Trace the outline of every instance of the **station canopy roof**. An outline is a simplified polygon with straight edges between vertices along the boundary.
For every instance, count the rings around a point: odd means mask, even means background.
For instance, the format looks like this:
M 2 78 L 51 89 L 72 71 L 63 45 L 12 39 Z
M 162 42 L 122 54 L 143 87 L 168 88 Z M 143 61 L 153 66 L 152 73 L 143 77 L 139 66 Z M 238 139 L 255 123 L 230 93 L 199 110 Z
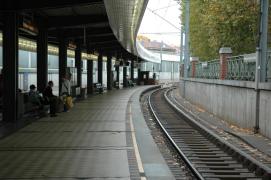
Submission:
M 105 54 L 109 53 L 113 55 L 117 54 L 123 58 L 135 58 L 140 60 L 136 44 L 136 38 L 139 27 L 147 5 L 148 0 L 66 0 L 60 1 L 52 0 L 25 0 L 21 1 L 15 0 L 2 0 L 0 3 L 0 28 L 3 28 L 4 16 L 4 12 L 11 11 L 16 11 L 19 15 L 20 29 L 19 34 L 20 36 L 35 40 L 38 35 L 22 27 L 22 23 L 27 23 L 31 26 L 38 27 L 44 27 L 48 28 L 48 42 L 54 44 L 59 44 L 60 37 L 69 40 L 67 41 L 81 46 L 86 50 L 90 52 L 96 52 Z

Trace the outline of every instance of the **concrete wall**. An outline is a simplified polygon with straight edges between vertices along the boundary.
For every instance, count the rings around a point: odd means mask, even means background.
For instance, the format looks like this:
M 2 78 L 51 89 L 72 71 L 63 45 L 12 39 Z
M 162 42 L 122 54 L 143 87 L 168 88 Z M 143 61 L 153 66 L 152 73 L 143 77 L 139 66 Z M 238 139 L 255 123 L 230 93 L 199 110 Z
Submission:
M 186 79 L 185 84 L 185 98 L 192 103 L 197 105 L 206 110 L 220 117 L 226 121 L 244 128 L 254 129 L 255 125 L 255 118 L 256 96 L 255 90 L 253 88 L 255 83 L 251 82 L 239 81 L 219 80 L 197 79 Z M 260 92 L 260 133 L 266 136 L 271 138 L 271 89 L 271 84 L 264 83 L 266 84 L 260 84 L 261 91 Z M 180 82 L 180 92 L 183 97 L 184 95 L 184 88 L 183 90 L 184 78 Z

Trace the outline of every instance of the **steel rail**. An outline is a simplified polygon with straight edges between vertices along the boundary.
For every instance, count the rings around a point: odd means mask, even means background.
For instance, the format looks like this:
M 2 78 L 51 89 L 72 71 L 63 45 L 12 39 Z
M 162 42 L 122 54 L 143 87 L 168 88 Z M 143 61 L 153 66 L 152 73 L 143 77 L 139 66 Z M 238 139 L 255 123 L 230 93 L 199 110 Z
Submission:
M 187 165 L 188 167 L 196 178 L 200 180 L 204 180 L 204 179 L 198 171 L 186 156 L 182 151 L 171 137 L 167 131 L 162 124 L 155 112 L 153 107 L 151 103 L 151 96 L 158 91 L 162 90 L 160 89 L 156 89 L 158 90 L 153 91 L 150 95 L 148 99 L 148 103 L 151 110 L 151 112 L 155 118 L 160 127 L 166 135 L 170 142 L 179 154 L 182 159 Z

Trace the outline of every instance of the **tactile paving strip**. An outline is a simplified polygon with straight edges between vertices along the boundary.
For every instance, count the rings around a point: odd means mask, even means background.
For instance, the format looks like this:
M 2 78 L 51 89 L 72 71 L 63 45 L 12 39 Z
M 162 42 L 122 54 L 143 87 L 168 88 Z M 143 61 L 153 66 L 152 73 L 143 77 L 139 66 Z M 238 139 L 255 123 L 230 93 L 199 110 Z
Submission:
M 130 176 L 131 180 L 139 180 L 141 179 L 140 174 L 138 167 L 137 160 L 135 154 L 135 150 L 133 149 L 129 149 L 131 150 L 127 150 L 127 154 L 129 166 Z M 132 147 L 133 147 L 132 138 L 132 137 L 131 133 L 127 133 L 126 136 L 126 142 L 127 146 Z M 128 109 L 127 107 L 126 114 L 126 131 L 130 131 L 131 132 L 130 122 L 129 118 L 128 114 L 129 115 Z

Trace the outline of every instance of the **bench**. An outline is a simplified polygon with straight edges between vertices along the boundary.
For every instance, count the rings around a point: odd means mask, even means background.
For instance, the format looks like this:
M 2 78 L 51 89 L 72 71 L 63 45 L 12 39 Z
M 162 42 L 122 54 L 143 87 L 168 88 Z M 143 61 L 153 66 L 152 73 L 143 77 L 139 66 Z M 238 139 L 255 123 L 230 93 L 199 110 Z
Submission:
M 49 105 L 43 105 L 43 109 L 39 109 L 41 108 L 39 106 L 34 104 L 29 101 L 29 97 L 28 93 L 19 93 L 18 96 L 19 103 L 18 104 L 18 111 L 19 117 L 22 117 L 23 115 L 36 116 L 46 115 L 49 109 Z
M 135 87 L 136 83 L 135 84 L 132 80 L 128 80 L 128 87 Z
M 102 94 L 104 90 L 104 88 L 100 83 L 96 83 L 95 85 L 94 83 L 94 91 L 100 93 L 98 94 Z
M 120 83 L 117 81 L 114 82 L 114 87 L 117 89 L 121 88 L 120 87 Z

